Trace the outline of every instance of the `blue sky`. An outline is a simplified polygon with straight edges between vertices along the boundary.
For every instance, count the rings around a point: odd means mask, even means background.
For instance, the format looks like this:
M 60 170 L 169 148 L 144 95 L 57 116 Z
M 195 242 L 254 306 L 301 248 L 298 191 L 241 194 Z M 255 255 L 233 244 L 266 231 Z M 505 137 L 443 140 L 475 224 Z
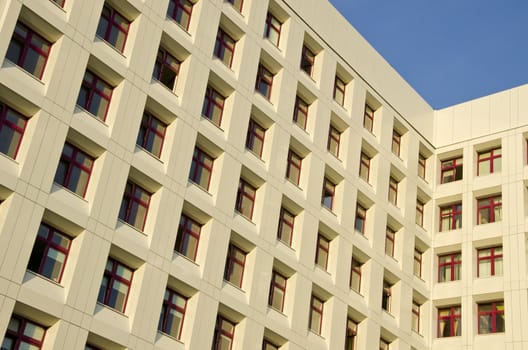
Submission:
M 441 108 L 520 85 L 528 83 L 528 0 L 329 0 L 349 21 L 420 94 L 434 108 Z

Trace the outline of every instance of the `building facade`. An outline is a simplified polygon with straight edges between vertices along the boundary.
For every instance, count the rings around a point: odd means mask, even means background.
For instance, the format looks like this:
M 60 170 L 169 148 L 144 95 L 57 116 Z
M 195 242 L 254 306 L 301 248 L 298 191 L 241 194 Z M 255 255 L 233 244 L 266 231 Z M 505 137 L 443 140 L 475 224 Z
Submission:
M 326 0 L 0 0 L 0 338 L 3 349 L 64 349 L 317 350 L 528 349 L 527 237 L 528 155 L 528 85 L 441 110 L 433 110 Z

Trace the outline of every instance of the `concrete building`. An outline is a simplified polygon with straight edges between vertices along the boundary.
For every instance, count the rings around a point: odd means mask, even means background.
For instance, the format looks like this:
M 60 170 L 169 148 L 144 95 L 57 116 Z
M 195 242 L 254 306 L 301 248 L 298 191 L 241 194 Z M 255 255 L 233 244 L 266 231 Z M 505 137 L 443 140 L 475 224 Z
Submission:
M 0 0 L 0 331 L 1 349 L 55 349 L 326 350 L 528 349 L 527 221 L 528 171 L 528 85 L 437 111 L 432 109 L 326 0 Z

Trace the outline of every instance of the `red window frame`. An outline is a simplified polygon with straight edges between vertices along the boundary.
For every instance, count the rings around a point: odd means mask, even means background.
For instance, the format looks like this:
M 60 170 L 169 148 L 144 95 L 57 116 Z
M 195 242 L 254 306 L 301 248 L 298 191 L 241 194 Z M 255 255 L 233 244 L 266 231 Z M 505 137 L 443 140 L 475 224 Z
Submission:
M 16 159 L 23 137 L 27 124 L 28 118 L 11 108 L 5 104 L 0 102 L 0 152 L 13 159 Z
M 5 337 L 2 343 L 2 348 L 4 348 L 4 344 L 10 345 L 5 340 L 11 340 L 11 344 L 10 349 L 18 349 L 25 345 L 29 345 L 40 350 L 42 348 L 46 333 L 47 328 L 39 324 L 22 317 L 16 315 L 12 315 L 6 331 Z M 43 334 L 40 339 L 31 337 L 32 333 L 34 335 L 37 328 Z M 27 327 L 29 327 L 29 331 L 27 331 Z
M 242 12 L 243 4 L 243 0 L 224 0 L 227 2 L 233 5 L 233 6 L 238 12 Z
M 423 227 L 424 214 L 424 203 L 419 200 L 417 200 L 416 205 L 416 218 L 415 220 L 417 225 L 418 225 L 421 227 Z
M 202 110 L 202 116 L 209 120 L 214 124 L 219 127 L 221 126 L 222 117 L 224 108 L 225 102 L 226 97 L 210 86 L 208 86 L 205 93 L 204 102 Z
M 220 315 L 218 314 L 215 327 L 214 334 L 213 350 L 225 350 L 225 348 L 220 346 L 223 344 L 222 339 L 229 341 L 229 350 L 231 350 L 233 345 L 235 332 L 236 324 Z
M 123 313 L 125 312 L 134 272 L 132 269 L 112 258 L 108 258 L 107 263 L 105 267 L 103 279 L 101 283 L 100 289 L 98 297 L 98 302 L 103 304 L 116 310 Z M 121 291 L 121 289 L 114 289 L 114 284 L 123 285 L 126 287 L 126 291 L 123 303 L 120 308 L 117 304 L 117 300 L 112 292 L 115 290 Z M 128 271 L 131 277 L 129 278 L 121 276 L 122 272 L 126 272 Z
M 252 218 L 256 196 L 256 188 L 251 185 L 243 179 L 240 179 L 237 194 L 235 208 L 237 212 L 251 220 Z M 248 203 L 252 204 L 250 208 L 246 209 Z
M 461 326 L 460 322 L 461 318 L 461 310 L 460 306 L 451 306 L 453 307 L 441 308 L 438 309 L 438 330 L 437 335 L 439 338 L 444 337 L 461 336 Z M 445 322 L 448 328 L 444 328 L 444 332 L 442 332 L 441 323 Z M 444 315 L 441 314 L 444 313 Z
M 198 250 L 201 232 L 202 225 L 184 214 L 182 214 L 180 219 L 175 246 L 175 250 L 180 254 L 192 260 L 192 261 L 196 261 L 197 252 Z
M 347 319 L 347 326 L 345 338 L 345 350 L 354 350 L 356 345 L 356 341 L 358 325 L 358 322 L 349 317 Z
M 441 184 L 457 181 L 463 178 L 463 157 L 457 157 L 451 159 L 445 160 L 441 162 Z
M 113 91 L 113 87 L 111 85 L 89 70 L 86 70 L 76 104 L 91 114 L 98 119 L 105 121 L 108 111 Z M 105 108 L 100 109 L 101 103 Z
M 414 251 L 414 258 L 413 271 L 415 275 L 416 276 L 421 278 L 422 274 L 422 255 L 423 253 L 419 250 L 415 248 Z
M 312 295 L 311 297 L 310 318 L 309 322 L 310 326 L 310 330 L 320 335 L 321 334 L 322 326 L 324 311 L 324 301 L 316 296 Z
M 359 173 L 359 177 L 368 183 L 369 183 L 370 171 L 370 167 L 371 159 L 366 153 L 362 152 L 361 153 L 360 166 Z
M 327 146 L 327 150 L 336 157 L 339 157 L 340 145 L 341 132 L 337 129 L 331 125 L 329 129 L 329 132 Z
M 224 279 L 230 283 L 240 288 L 242 287 L 246 259 L 247 253 L 233 244 L 230 244 L 228 248 L 228 252 L 226 260 L 226 264 L 224 272 Z M 234 273 L 238 268 L 240 272 L 239 279 Z
M 158 325 L 158 331 L 171 336 L 179 340 L 181 337 L 186 310 L 187 302 L 187 298 L 171 289 L 166 288 Z M 179 317 L 179 322 L 174 329 L 174 323 L 177 319 L 177 314 Z M 181 305 L 181 301 L 183 301 L 183 306 Z
M 119 219 L 135 227 L 140 230 L 143 230 L 147 219 L 148 211 L 152 194 L 140 186 L 132 182 L 128 181 L 126 185 L 119 214 Z M 144 211 L 144 217 L 140 222 L 136 222 L 138 215 L 138 211 L 141 207 Z M 141 197 L 148 196 L 146 200 Z
M 169 5 L 167 11 L 167 16 L 173 20 L 179 25 L 187 31 L 188 31 L 189 26 L 192 14 L 193 5 L 194 5 L 191 1 L 187 0 L 170 0 Z
M 362 206 L 361 204 L 357 203 L 356 208 L 355 224 L 354 226 L 355 230 L 359 232 L 363 235 L 365 234 L 365 227 L 366 223 L 367 209 Z
M 196 184 L 200 187 L 208 191 L 212 175 L 214 160 L 211 156 L 198 147 L 195 147 L 193 154 L 192 162 L 190 171 L 189 176 L 189 180 Z
M 444 282 L 460 280 L 461 278 L 461 270 L 462 258 L 460 252 L 456 252 L 443 255 L 438 255 L 438 283 Z M 446 275 L 445 271 L 449 271 L 449 276 Z
M 282 23 L 271 13 L 269 11 L 267 14 L 264 31 L 264 37 L 271 41 L 274 45 L 278 47 L 279 46 L 281 30 Z M 274 33 L 275 35 L 272 34 Z
M 346 83 L 340 78 L 336 75 L 335 77 L 333 94 L 333 98 L 340 106 L 344 106 L 346 87 Z
M 364 128 L 370 132 L 371 133 L 373 132 L 374 118 L 375 112 L 369 105 L 365 105 L 364 118 L 363 124 Z
M 17 22 L 6 53 L 6 58 L 26 71 L 41 80 L 48 60 L 52 44 L 52 43 L 21 22 Z
M 83 197 L 85 196 L 93 168 L 93 166 L 95 159 L 78 148 L 67 142 L 65 142 L 55 177 L 54 182 Z M 82 184 L 82 178 L 84 178 L 84 184 Z
M 352 257 L 351 264 L 350 283 L 350 288 L 359 294 L 361 291 L 362 268 L 363 263 L 362 263 L 354 257 Z M 355 281 L 357 281 L 357 287 L 355 282 Z
M 102 10 L 96 34 L 99 37 L 121 52 L 124 52 L 124 50 L 131 22 L 119 12 L 112 7 L 105 3 Z
M 291 247 L 292 243 L 294 229 L 294 225 L 295 215 L 289 211 L 282 207 L 281 207 L 279 224 L 277 236 L 277 239 Z
M 413 299 L 412 308 L 412 330 L 418 333 L 420 333 L 420 311 L 421 305 L 415 301 Z
M 335 197 L 336 183 L 335 185 L 332 181 L 325 177 L 324 179 L 322 191 L 322 195 L 321 204 L 325 207 L 331 211 L 333 210 L 333 206 Z
M 477 277 L 489 277 L 498 275 L 502 275 L 503 267 L 503 250 L 502 246 L 497 246 L 493 247 L 483 248 L 477 250 Z M 481 276 L 481 263 L 486 263 L 489 262 L 490 266 L 490 272 L 489 276 Z M 496 267 L 500 261 L 500 273 L 497 274 Z
M 259 124 L 259 123 L 252 119 L 250 119 L 246 138 L 246 148 L 255 154 L 261 159 L 262 155 L 264 145 L 265 135 L 266 129 Z
M 330 240 L 320 234 L 318 234 L 317 238 L 317 242 L 315 260 L 315 264 L 320 267 L 326 271 L 328 267 L 328 261 L 330 250 Z
M 217 33 L 214 50 L 214 56 L 221 60 L 226 66 L 231 67 L 232 65 L 236 43 L 236 40 L 233 38 L 226 32 L 221 28 L 219 28 Z
M 166 50 L 160 47 L 157 54 L 153 72 L 153 78 L 172 91 L 173 91 L 179 73 L 181 62 Z
M 298 96 L 296 96 L 294 111 L 293 118 L 293 122 L 302 129 L 306 131 L 306 127 L 308 118 L 309 108 L 309 104 L 304 100 Z
M 426 175 L 426 158 L 423 154 L 419 153 L 418 162 L 418 176 L 423 179 L 425 179 Z
M 388 199 L 389 203 L 394 204 L 392 205 L 397 206 L 398 192 L 398 186 L 399 182 L 393 177 L 391 176 L 389 180 L 389 184 Z
M 300 66 L 301 70 L 308 74 L 311 78 L 312 77 L 314 65 L 315 63 L 315 53 L 311 50 L 305 45 L 303 45 L 302 49 Z
M 446 206 L 440 207 L 440 224 L 439 231 L 442 232 L 462 228 L 462 203 L 458 202 Z M 443 224 L 443 219 L 447 219 L 448 224 L 445 228 Z
M 502 156 L 502 152 L 500 147 L 486 151 L 478 153 L 477 168 L 477 176 L 481 175 L 481 165 L 485 163 L 489 163 L 489 172 L 484 174 L 491 174 L 497 172 L 501 170 L 502 162 L 501 160 Z
M 288 153 L 286 176 L 289 181 L 298 186 L 300 182 L 301 171 L 302 165 L 302 157 L 292 150 L 290 149 Z
M 389 227 L 386 228 L 385 250 L 385 254 L 391 257 L 394 257 L 395 242 L 396 236 L 396 232 L 392 229 Z
M 501 333 L 505 331 L 504 322 L 504 301 L 493 301 L 495 302 L 483 303 L 478 303 L 478 334 Z
M 502 195 L 495 195 L 490 197 L 482 198 L 477 199 L 477 224 L 483 224 L 496 222 L 502 219 Z M 485 221 L 486 217 L 488 218 L 488 221 Z M 499 215 L 496 214 L 498 210 Z
M 273 270 L 271 279 L 269 296 L 268 301 L 268 305 L 273 308 L 281 312 L 283 311 L 286 290 L 287 284 L 287 278 L 283 275 L 277 271 Z
M 137 139 L 136 144 L 158 158 L 160 158 L 162 152 L 167 125 L 151 113 L 145 111 L 143 115 L 139 130 Z
M 259 64 L 255 86 L 255 90 L 268 100 L 272 99 L 271 98 L 273 82 L 274 74 L 263 65 Z
M 398 131 L 394 130 L 393 129 L 392 138 L 392 144 L 391 149 L 392 153 L 399 157 L 400 157 L 401 143 L 401 135 Z
M 381 305 L 382 309 L 390 313 L 391 311 L 392 293 L 391 291 L 392 285 L 388 282 L 384 280 L 383 282 L 382 299 L 382 303 Z

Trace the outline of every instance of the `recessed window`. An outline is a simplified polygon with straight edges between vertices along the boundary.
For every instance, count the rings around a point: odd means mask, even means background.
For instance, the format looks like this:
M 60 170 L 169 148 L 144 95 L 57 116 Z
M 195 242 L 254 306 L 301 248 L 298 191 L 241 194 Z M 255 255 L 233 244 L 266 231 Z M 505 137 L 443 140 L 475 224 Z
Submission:
M 172 91 L 174 89 L 177 77 L 179 73 L 180 65 L 180 61 L 167 51 L 160 47 L 157 54 L 156 61 L 154 67 L 153 74 L 153 78 L 158 81 L 170 90 Z
M 135 227 L 140 230 L 143 230 L 146 220 L 151 197 L 152 194 L 140 186 L 134 183 L 129 181 L 126 185 L 119 213 L 119 219 Z
M 209 85 L 206 90 L 202 111 L 202 116 L 210 121 L 220 128 L 222 117 L 225 101 L 225 96 L 224 96 L 216 90 Z
M 235 210 L 242 215 L 251 220 L 253 215 L 253 211 L 256 197 L 256 188 L 251 185 L 243 179 L 240 179 L 236 199 Z
M 504 305 L 504 301 L 495 301 L 497 302 L 484 303 L 478 304 L 478 316 L 479 334 L 500 333 L 505 332 Z
M 373 132 L 374 118 L 374 111 L 369 105 L 365 105 L 365 107 L 363 125 L 365 129 L 372 133 Z
M 281 30 L 282 23 L 271 13 L 269 11 L 267 14 L 264 31 L 264 37 L 271 41 L 274 45 L 278 47 L 279 45 Z
M 329 129 L 329 132 L 327 145 L 327 149 L 330 153 L 336 157 L 339 157 L 340 143 L 341 136 L 341 132 L 337 129 L 331 125 Z
M 347 320 L 346 336 L 345 343 L 345 350 L 354 350 L 356 347 L 356 339 L 357 335 L 358 323 L 349 317 Z
M 271 98 L 272 89 L 274 74 L 265 67 L 264 65 L 260 64 L 258 68 L 256 81 L 255 90 L 268 100 L 272 99 Z
M 411 327 L 412 325 L 412 330 L 418 333 L 420 333 L 420 311 L 421 305 L 413 299 L 412 308 L 412 322 Z
M 84 109 L 98 119 L 105 121 L 112 95 L 113 89 L 111 85 L 95 74 L 88 70 L 86 70 L 76 103 L 80 107 Z
M 328 260 L 330 249 L 330 240 L 320 234 L 318 234 L 317 239 L 316 253 L 315 260 L 315 264 L 321 268 L 325 270 L 327 270 L 328 264 Z
M 438 282 L 443 282 L 460 280 L 461 276 L 461 267 L 462 261 L 460 252 L 443 255 L 438 255 Z
M 316 296 L 312 295 L 311 297 L 310 320 L 310 330 L 315 333 L 321 335 L 323 317 L 324 305 L 324 301 Z
M 62 8 L 64 7 L 65 0 L 50 0 L 55 3 Z
M 127 300 L 132 282 L 133 270 L 121 263 L 111 258 L 108 258 L 100 288 L 98 298 L 98 302 L 108 306 L 120 312 L 124 312 L 126 307 Z
M 392 292 L 391 290 L 392 286 L 389 282 L 384 280 L 383 284 L 382 297 L 382 309 L 388 312 L 392 311 L 391 310 Z
M 62 152 L 58 167 L 55 175 L 54 182 L 83 197 L 85 195 L 92 170 L 94 162 L 94 158 L 69 143 L 65 143 Z
M 419 250 L 415 248 L 414 251 L 413 274 L 414 273 L 415 276 L 420 277 L 422 276 L 422 255 L 423 253 Z
M 485 198 L 481 198 L 477 200 L 477 224 L 483 224 L 501 221 L 502 215 L 502 199 L 501 195 L 496 195 Z
M 181 339 L 181 333 L 183 325 L 187 302 L 187 298 L 176 292 L 171 289 L 167 288 L 165 292 L 158 326 L 158 330 L 177 339 Z
M 246 148 L 256 155 L 260 158 L 262 157 L 262 154 L 264 143 L 266 129 L 254 120 L 250 118 L 246 139 Z
M 213 344 L 212 350 L 231 350 L 234 341 L 235 323 L 222 316 L 218 315 L 216 321 L 214 333 Z
M 96 35 L 110 44 L 115 47 L 118 51 L 123 52 L 128 34 L 130 25 L 130 21 L 113 8 L 106 3 L 103 8 L 97 29 Z
M 312 77 L 314 65 L 315 63 L 315 53 L 311 50 L 305 45 L 303 45 L 302 50 L 300 68 L 311 77 Z
M 163 146 L 167 125 L 152 114 L 146 111 L 143 114 L 143 115 L 139 130 L 137 139 L 136 144 L 158 158 L 160 158 Z
M 421 153 L 419 153 L 418 162 L 418 175 L 420 178 L 425 179 L 426 173 L 426 157 Z
M 298 96 L 296 96 L 294 111 L 293 118 L 293 122 L 302 129 L 305 130 L 306 128 L 307 123 L 308 115 L 309 104 L 304 100 Z
M 191 167 L 189 175 L 189 180 L 193 182 L 199 186 L 207 191 L 209 188 L 213 167 L 214 159 L 206 153 L 199 147 L 195 147 L 193 155 Z
M 231 67 L 234 54 L 235 46 L 236 41 L 228 34 L 221 28 L 219 28 L 217 33 L 215 45 L 214 50 L 214 56 L 221 60 L 226 66 Z
M 29 320 L 16 315 L 12 315 L 7 328 L 1 348 L 3 350 L 18 349 L 22 350 L 23 349 L 38 350 L 42 349 L 44 337 L 46 332 L 46 328 Z
M 477 258 L 478 262 L 477 271 L 477 276 L 481 278 L 489 277 L 494 276 L 503 276 L 503 250 L 502 246 L 497 246 L 495 247 L 483 248 L 477 250 Z
M 9 60 L 22 68 L 39 79 L 41 79 L 49 56 L 52 43 L 47 40 L 22 23 L 17 22 L 15 29 L 7 50 L 6 57 Z
M 4 104 L 0 102 L 0 152 L 15 160 L 17 155 L 27 123 L 27 118 Z
M 460 306 L 451 306 L 453 307 L 441 308 L 438 309 L 438 338 L 444 337 L 461 336 L 461 310 Z
M 390 203 L 396 206 L 397 206 L 398 190 L 398 182 L 395 178 L 391 176 L 389 180 L 388 200 L 389 202 Z
M 103 350 L 100 348 L 90 344 L 86 344 L 84 350 Z
M 48 225 L 41 223 L 38 232 L 37 238 L 34 245 L 27 268 L 30 270 L 54 281 L 60 283 L 71 245 L 71 239 L 63 233 Z
M 243 0 L 224 0 L 227 2 L 233 5 L 233 6 L 238 12 L 242 12 Z
M 416 216 L 415 221 L 418 226 L 423 227 L 424 221 L 424 203 L 417 199 L 416 204 Z
M 368 183 L 369 181 L 370 169 L 371 159 L 366 153 L 362 152 L 361 153 L 360 165 L 359 172 L 359 177 Z
M 496 173 L 501 171 L 501 156 L 502 158 L 501 148 L 496 148 L 487 151 L 478 153 L 477 170 L 477 174 L 478 176 L 491 174 Z
M 462 228 L 462 205 L 463 204 L 459 203 L 452 204 L 440 207 L 440 232 L 458 229 Z
M 169 4 L 167 12 L 167 17 L 171 18 L 183 28 L 187 31 L 189 27 L 193 6 L 192 2 L 188 0 L 169 0 Z
M 385 254 L 391 257 L 394 257 L 395 242 L 396 238 L 396 233 L 394 230 L 389 227 L 386 228 L 385 249 Z
M 229 245 L 224 274 L 224 279 L 234 285 L 240 288 L 242 287 L 243 275 L 245 266 L 246 256 L 246 252 L 242 250 L 233 244 Z
M 366 219 L 367 213 L 367 209 L 358 203 L 357 202 L 356 210 L 355 223 L 354 227 L 356 231 L 364 235 L 365 233 Z
M 265 339 L 263 342 L 262 349 L 263 350 L 279 350 L 279 346 Z
M 270 288 L 269 298 L 268 302 L 269 306 L 281 312 L 283 311 L 286 290 L 287 278 L 283 275 L 274 270 L 272 273 L 272 276 Z
M 332 181 L 325 177 L 323 183 L 322 198 L 321 202 L 322 206 L 323 206 L 331 211 L 332 211 L 334 203 L 335 195 L 336 184 L 332 182 Z
M 335 78 L 333 94 L 334 101 L 336 101 L 339 105 L 344 106 L 345 96 L 346 87 L 346 83 L 340 78 L 337 75 Z
M 353 257 L 351 263 L 350 287 L 353 290 L 358 293 L 362 292 L 361 291 L 362 264 L 363 265 L 360 261 Z
M 280 215 L 278 231 L 277 235 L 277 239 L 289 246 L 293 245 L 292 244 L 293 233 L 294 225 L 295 215 L 283 208 L 281 208 Z
M 202 225 L 187 216 L 182 214 L 179 225 L 175 247 L 175 250 L 179 253 L 193 261 L 195 261 L 197 255 L 198 247 Z
M 463 175 L 463 161 L 462 157 L 458 157 L 460 158 L 455 158 L 447 160 L 441 162 L 441 183 L 447 183 L 455 181 L 461 180 Z
M 391 149 L 392 153 L 399 157 L 400 157 L 401 143 L 401 135 L 398 131 L 394 130 L 393 131 L 392 138 L 392 142 Z
M 288 153 L 287 167 L 286 172 L 286 178 L 295 185 L 299 185 L 300 178 L 301 172 L 302 161 L 302 157 L 295 152 L 290 149 Z

